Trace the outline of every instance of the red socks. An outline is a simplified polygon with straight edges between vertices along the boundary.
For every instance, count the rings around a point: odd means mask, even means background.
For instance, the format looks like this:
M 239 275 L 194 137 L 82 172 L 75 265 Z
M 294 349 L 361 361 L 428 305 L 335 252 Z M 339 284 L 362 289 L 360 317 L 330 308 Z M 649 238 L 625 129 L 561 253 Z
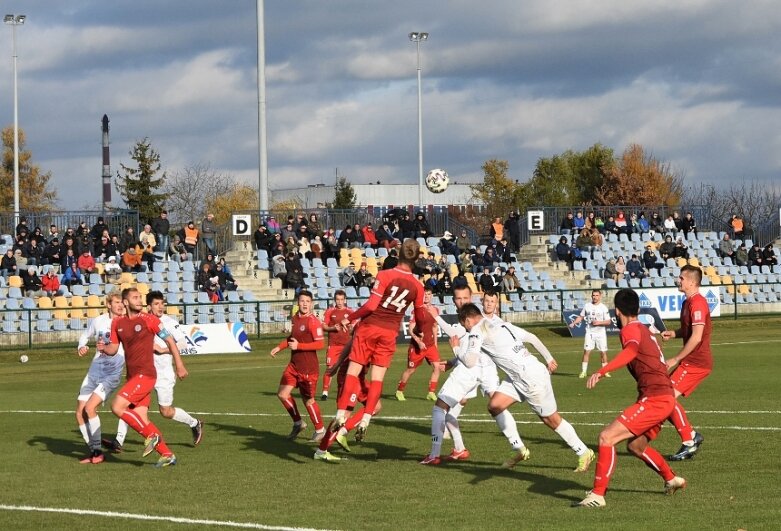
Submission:
M 641 457 L 648 467 L 653 470 L 662 477 L 665 481 L 669 481 L 675 477 L 675 474 L 664 459 L 658 452 L 658 451 L 649 446 L 647 446 Z
M 404 391 L 407 385 L 407 382 L 401 381 L 399 381 L 397 388 L 398 391 Z
M 598 446 L 598 458 L 595 469 L 595 476 L 594 485 L 592 492 L 598 495 L 604 496 L 613 473 L 615 469 L 616 459 L 616 451 L 614 446 Z
M 332 377 L 327 374 L 325 374 L 323 378 L 323 384 L 322 391 L 323 393 L 327 393 L 330 387 L 330 385 Z
M 172 453 L 165 443 L 159 430 L 152 422 L 145 424 L 141 417 L 131 410 L 127 410 L 120 418 L 128 424 L 132 428 L 146 438 L 154 434 L 158 434 L 160 439 L 155 449 L 160 455 L 165 456 L 172 455 Z
M 431 392 L 435 392 L 437 387 L 437 380 L 430 380 L 429 383 L 428 391 Z
M 668 419 L 674 426 L 680 437 L 682 442 L 688 442 L 693 440 L 693 428 L 689 421 L 684 407 L 677 400 L 672 414 Z
M 317 431 L 322 430 L 324 426 L 319 406 L 316 401 L 312 401 L 306 408 L 313 423 Z
M 296 404 L 295 400 L 291 397 L 285 399 L 279 398 L 283 406 L 287 411 L 295 423 L 301 421 L 301 417 Z
M 360 390 L 360 381 L 358 377 L 353 375 L 347 374 L 345 378 L 344 386 L 337 400 L 337 409 L 344 410 L 348 410 L 352 411 L 354 409 L 357 398 L 358 391 Z
M 369 386 L 365 408 L 366 412 L 374 412 L 380 399 L 382 391 L 382 387 L 383 383 L 380 379 L 376 381 L 371 381 Z

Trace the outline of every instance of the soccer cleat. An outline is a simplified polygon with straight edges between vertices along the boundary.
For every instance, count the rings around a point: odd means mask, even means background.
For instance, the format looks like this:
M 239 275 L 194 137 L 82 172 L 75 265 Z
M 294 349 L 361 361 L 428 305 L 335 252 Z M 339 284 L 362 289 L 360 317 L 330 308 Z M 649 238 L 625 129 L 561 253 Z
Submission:
M 406 399 L 403 391 L 397 390 L 395 394 L 396 399 L 399 401 L 406 401 Z
M 314 432 L 308 442 L 312 442 L 317 443 L 321 442 L 325 434 L 325 429 L 321 429 L 320 431 L 316 431 Z
M 177 460 L 174 454 L 169 455 L 161 456 L 155 465 L 156 468 L 161 468 L 169 466 L 177 465 Z
M 355 441 L 360 442 L 364 440 L 368 426 L 368 424 L 362 421 L 357 427 L 355 433 L 354 437 Z
M 201 442 L 203 435 L 203 422 L 200 420 L 198 420 L 196 426 L 191 428 L 193 437 L 193 445 L 196 446 Z
M 105 460 L 103 453 L 99 450 L 91 450 L 90 455 L 84 458 L 80 459 L 80 464 L 97 464 L 101 463 Z
M 316 460 L 332 463 L 340 462 L 343 459 L 334 455 L 329 452 L 318 449 L 315 453 L 313 457 Z
M 328 398 L 328 393 L 329 392 L 325 391 L 321 394 L 320 401 L 326 401 Z
M 435 457 L 428 455 L 430 456 L 426 456 L 423 460 L 419 462 L 420 465 L 435 466 L 440 465 L 441 461 L 440 457 Z
M 611 378 L 612 376 L 609 372 L 607 373 L 605 373 L 604 376 L 606 378 Z
M 671 480 L 665 482 L 664 489 L 666 495 L 672 495 L 678 490 L 685 489 L 687 484 L 686 480 L 683 477 L 676 476 Z
M 572 507 L 596 508 L 605 507 L 606 503 L 604 497 L 604 496 L 595 494 L 591 491 L 589 491 L 586 497 L 582 501 L 574 503 Z
M 101 442 L 103 447 L 109 450 L 113 453 L 122 453 L 123 449 L 122 445 L 118 442 L 116 438 L 112 439 L 107 439 L 103 438 Z
M 578 379 L 585 379 L 587 375 L 588 374 L 584 371 L 585 372 L 581 372 L 578 377 L 580 378 Z
M 460 451 L 453 449 L 449 455 L 444 458 L 445 461 L 464 461 L 469 459 L 471 455 L 467 448 Z
M 296 439 L 298 435 L 306 429 L 307 425 L 303 420 L 298 423 L 294 423 L 291 431 L 287 437 L 288 440 L 292 440 Z
M 431 391 L 426 395 L 426 399 L 430 401 L 435 401 L 437 400 L 437 396 L 435 392 Z
M 349 453 L 351 452 L 346 435 L 347 434 L 338 433 L 335 439 L 338 445 L 345 451 Z
M 595 460 L 596 456 L 594 450 L 588 449 L 586 453 L 578 457 L 578 465 L 574 471 L 574 472 L 579 473 L 588 471 L 591 463 Z
M 152 453 L 160 442 L 161 438 L 159 434 L 155 433 L 145 439 L 144 444 L 145 446 L 143 451 L 142 456 L 145 457 Z
M 703 436 L 696 431 L 693 440 L 693 444 L 689 445 L 683 444 L 676 454 L 670 455 L 666 458 L 670 461 L 681 461 L 691 459 L 698 450 L 704 440 Z
M 502 468 L 511 469 L 515 467 L 519 462 L 529 460 L 530 458 L 530 452 L 528 448 L 522 447 L 521 449 L 513 451 L 510 457 L 502 464 Z

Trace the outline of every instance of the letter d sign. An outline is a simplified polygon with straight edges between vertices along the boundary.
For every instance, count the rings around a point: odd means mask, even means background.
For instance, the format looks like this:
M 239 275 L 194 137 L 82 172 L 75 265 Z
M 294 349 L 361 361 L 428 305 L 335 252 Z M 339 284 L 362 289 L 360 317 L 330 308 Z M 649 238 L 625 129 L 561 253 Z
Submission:
M 544 229 L 544 211 L 527 211 L 528 231 L 539 231 Z
M 251 219 L 251 215 L 247 214 L 240 214 L 236 215 L 232 215 L 232 228 L 233 236 L 248 236 L 251 234 L 250 229 Z

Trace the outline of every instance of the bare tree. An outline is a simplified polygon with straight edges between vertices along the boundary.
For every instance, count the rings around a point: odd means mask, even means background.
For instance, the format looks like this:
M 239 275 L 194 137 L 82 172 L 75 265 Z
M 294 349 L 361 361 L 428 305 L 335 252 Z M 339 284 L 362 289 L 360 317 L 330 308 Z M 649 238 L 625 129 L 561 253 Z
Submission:
M 208 204 L 213 204 L 216 198 L 227 194 L 237 187 L 237 183 L 233 175 L 216 173 L 208 163 L 198 163 L 175 172 L 166 179 L 164 191 L 168 196 L 166 207 L 173 226 L 177 226 L 192 220 L 197 222 L 205 217 Z

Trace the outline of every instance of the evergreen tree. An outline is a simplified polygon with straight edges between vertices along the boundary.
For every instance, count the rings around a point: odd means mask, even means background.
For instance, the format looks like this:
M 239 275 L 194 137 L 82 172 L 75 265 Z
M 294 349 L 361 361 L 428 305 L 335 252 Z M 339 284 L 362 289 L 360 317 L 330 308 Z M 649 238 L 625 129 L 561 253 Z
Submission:
M 158 216 L 163 207 L 168 195 L 158 191 L 164 184 L 166 177 L 165 171 L 159 178 L 155 178 L 161 167 L 159 153 L 153 148 L 147 137 L 137 143 L 129 152 L 131 159 L 136 162 L 137 167 L 133 167 L 120 163 L 124 176 L 117 172 L 117 187 L 128 208 L 138 211 L 142 222 L 148 222 Z
M 345 177 L 339 177 L 339 178 L 335 187 L 335 195 L 333 205 L 333 209 L 351 209 L 355 207 L 357 199 L 356 194 L 352 186 Z

